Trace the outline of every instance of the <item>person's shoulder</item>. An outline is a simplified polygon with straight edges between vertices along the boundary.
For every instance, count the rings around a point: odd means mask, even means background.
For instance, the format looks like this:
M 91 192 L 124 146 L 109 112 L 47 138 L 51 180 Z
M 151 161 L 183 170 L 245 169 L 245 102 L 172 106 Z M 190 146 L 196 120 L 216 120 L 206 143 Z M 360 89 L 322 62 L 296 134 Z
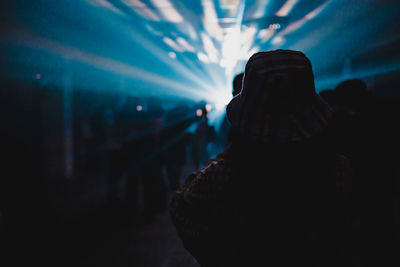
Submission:
M 181 193 L 186 192 L 200 191 L 210 196 L 215 194 L 219 191 L 223 189 L 223 185 L 229 182 L 232 176 L 232 165 L 230 160 L 222 153 L 216 157 L 208 162 L 205 166 L 198 170 L 190 174 L 185 181 L 183 187 L 179 190 Z
M 200 179 L 205 179 L 211 182 L 217 182 L 220 180 L 225 180 L 230 177 L 230 175 L 232 171 L 231 161 L 225 156 L 226 155 L 222 153 L 220 154 L 219 154 L 214 158 L 209 161 L 205 166 L 196 172 L 194 174 Z

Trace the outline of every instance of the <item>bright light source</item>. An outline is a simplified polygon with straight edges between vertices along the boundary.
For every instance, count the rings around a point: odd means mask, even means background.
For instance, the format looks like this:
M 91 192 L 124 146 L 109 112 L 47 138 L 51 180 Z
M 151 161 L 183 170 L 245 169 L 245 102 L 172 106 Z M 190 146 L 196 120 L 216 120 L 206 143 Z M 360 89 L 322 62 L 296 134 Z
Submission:
M 216 104 L 216 109 L 218 110 L 222 110 L 225 106 L 226 107 L 227 104 L 219 103 Z
M 143 107 L 140 105 L 138 105 L 137 104 L 136 109 L 138 112 L 142 111 Z
M 241 49 L 240 48 L 241 36 L 241 32 L 239 27 L 233 27 L 235 28 L 230 28 L 226 29 L 226 33 L 224 37 L 224 39 L 222 43 L 222 51 L 223 65 L 224 65 L 226 69 L 226 73 L 231 73 L 235 66 L 236 66 Z
M 173 52 L 169 52 L 168 54 L 170 58 L 175 59 L 176 58 L 176 54 Z
M 196 116 L 198 117 L 200 117 L 204 114 L 203 113 L 202 109 L 197 109 L 196 112 Z
M 224 109 L 227 104 L 229 103 L 232 98 L 232 94 L 231 83 L 229 83 L 226 88 L 222 88 L 214 93 L 212 94 L 210 94 L 209 101 L 213 103 L 216 110 L 220 110 Z
M 40 75 L 39 73 L 35 75 L 35 77 L 38 81 L 41 77 L 41 73 Z
M 212 108 L 211 104 L 206 104 L 205 107 L 206 111 L 209 112 L 213 109 Z

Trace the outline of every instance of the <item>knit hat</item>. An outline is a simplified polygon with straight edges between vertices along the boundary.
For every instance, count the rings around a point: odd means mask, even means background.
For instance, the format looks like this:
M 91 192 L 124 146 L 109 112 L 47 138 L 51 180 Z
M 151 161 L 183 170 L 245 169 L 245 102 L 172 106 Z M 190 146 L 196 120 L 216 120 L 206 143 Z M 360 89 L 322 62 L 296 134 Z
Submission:
M 231 100 L 227 107 L 227 115 L 232 127 L 242 135 L 251 139 L 266 142 L 287 142 L 300 141 L 311 137 L 323 131 L 333 115 L 333 110 L 315 91 L 314 78 L 310 60 L 300 51 L 279 50 L 255 53 L 247 62 L 241 92 Z

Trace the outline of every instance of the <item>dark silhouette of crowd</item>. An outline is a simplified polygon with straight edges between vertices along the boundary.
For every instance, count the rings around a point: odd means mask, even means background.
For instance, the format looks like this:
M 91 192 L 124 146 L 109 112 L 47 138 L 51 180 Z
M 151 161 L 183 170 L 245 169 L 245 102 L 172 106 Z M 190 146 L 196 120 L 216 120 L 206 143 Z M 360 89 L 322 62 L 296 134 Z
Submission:
M 105 150 L 107 155 L 106 159 L 108 186 L 107 206 L 114 216 L 123 216 L 122 220 L 129 225 L 133 223 L 149 223 L 153 221 L 156 215 L 166 210 L 169 193 L 174 191 L 180 186 L 184 167 L 188 158 L 192 159 L 194 164 L 200 164 L 207 159 L 207 154 L 194 153 L 207 146 L 211 140 L 208 132 L 203 132 L 202 129 L 211 129 L 206 118 L 205 102 L 193 103 L 181 100 L 176 102 L 168 109 L 164 109 L 162 100 L 156 96 L 141 98 L 133 96 L 127 96 L 120 107 L 115 107 L 112 111 L 112 122 L 103 131 L 104 136 L 102 146 Z M 196 112 L 199 105 L 205 114 L 199 117 Z M 187 130 L 191 126 L 197 126 L 196 130 L 193 134 Z M 105 121 L 107 113 L 103 111 Z M 189 150 L 194 152 L 188 154 Z
M 360 79 L 350 79 L 342 82 L 334 89 L 328 89 L 321 91 L 320 95 L 339 111 L 335 122 L 337 127 L 336 134 L 337 138 L 336 145 L 352 162 L 354 173 L 352 188 L 352 213 L 357 219 L 354 223 L 354 227 L 357 234 L 357 249 L 363 260 L 363 266 L 367 263 L 371 266 L 383 265 L 395 267 L 398 262 L 397 256 L 399 237 L 399 211 L 398 207 L 399 181 L 399 170 L 396 162 L 399 158 L 397 152 L 399 148 L 398 129 L 393 123 L 399 114 L 399 110 L 390 101 L 378 99 L 368 88 L 366 83 Z
M 204 164 L 207 155 L 194 159 L 191 152 L 203 134 L 207 134 L 204 145 L 211 141 L 209 133 L 189 130 L 200 126 L 212 129 L 205 116 L 197 116 L 196 111 L 200 108 L 205 111 L 205 102 L 181 98 L 166 100 L 155 95 L 148 96 L 134 95 L 112 88 L 108 91 L 93 91 L 75 88 L 70 95 L 73 105 L 69 106 L 71 114 L 66 114 L 63 89 L 38 83 L 33 85 L 19 81 L 10 81 L 2 85 L 2 124 L 1 137 L 3 154 L 6 158 L 4 172 L 0 182 L 0 243 L 2 250 L 17 264 L 19 253 L 28 253 L 33 262 L 58 258 L 68 265 L 80 260 L 80 250 L 92 253 L 97 247 L 96 240 L 104 241 L 108 235 L 120 229 L 133 229 L 152 224 L 163 213 L 167 211 L 169 194 L 181 186 L 185 173 L 194 164 Z M 66 154 L 73 157 L 73 176 L 66 176 Z M 70 136 L 65 135 L 66 115 L 73 117 Z M 72 150 L 65 150 L 66 138 L 73 139 Z

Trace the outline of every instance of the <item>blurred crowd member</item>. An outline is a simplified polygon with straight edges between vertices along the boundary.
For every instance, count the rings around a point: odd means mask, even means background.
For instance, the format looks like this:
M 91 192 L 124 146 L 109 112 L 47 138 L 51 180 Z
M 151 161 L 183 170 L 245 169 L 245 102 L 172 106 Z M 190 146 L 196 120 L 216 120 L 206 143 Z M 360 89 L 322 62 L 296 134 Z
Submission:
M 346 203 L 351 177 L 351 168 L 349 160 L 336 152 L 329 139 L 328 126 L 334 114 L 332 108 L 315 93 L 314 80 L 311 63 L 303 53 L 289 50 L 278 50 L 253 54 L 246 65 L 242 91 L 227 105 L 227 114 L 233 130 L 232 141 L 225 150 L 205 167 L 189 176 L 183 187 L 176 191 L 170 202 L 170 213 L 177 230 L 186 248 L 202 266 L 256 266 L 260 265 L 283 266 L 350 266 L 352 262 L 345 236 L 348 232 Z
M 242 89 L 242 88 L 244 73 L 239 73 L 234 77 L 233 84 L 233 88 L 232 93 L 233 97 L 234 97 L 240 93 Z
M 187 146 L 189 142 L 189 137 L 186 130 L 194 121 L 196 117 L 192 115 L 189 108 L 183 103 L 178 103 L 176 107 L 169 111 L 166 118 L 166 122 L 167 126 L 163 132 L 164 142 L 167 148 L 166 153 L 166 167 L 169 185 L 169 191 L 173 192 L 180 186 L 183 170 L 186 163 L 187 153 L 186 155 Z
M 162 171 L 165 161 L 164 155 L 161 148 L 162 135 L 161 131 L 164 123 L 164 113 L 161 100 L 157 96 L 152 96 L 146 101 L 147 110 L 143 115 L 144 124 L 143 126 L 147 133 L 140 137 L 139 146 L 139 151 L 143 151 L 143 155 L 141 155 L 141 164 L 140 169 L 143 191 L 143 214 L 147 222 L 151 222 L 158 213 L 166 209 L 167 205 L 167 187 Z
M 352 79 L 341 82 L 335 89 L 335 96 L 336 106 L 340 109 L 346 111 L 352 115 L 352 119 L 348 121 L 346 127 L 348 139 L 347 143 L 349 156 L 352 160 L 355 172 L 353 188 L 357 211 L 360 215 L 360 248 L 366 262 L 382 265 L 384 261 L 389 263 L 393 258 L 395 248 L 391 245 L 395 242 L 395 232 L 392 205 L 393 189 L 396 185 L 396 166 L 395 159 L 397 159 L 398 137 L 393 135 L 392 116 L 389 112 L 385 112 L 385 107 L 379 105 L 378 101 L 369 90 L 365 82 L 359 79 Z
M 199 117 L 200 121 L 192 137 L 192 148 L 191 152 L 193 163 L 196 168 L 202 167 L 209 159 L 209 155 L 208 146 L 209 143 L 215 140 L 216 136 L 215 128 L 209 125 L 208 120 L 208 111 L 204 102 L 200 102 L 199 109 L 197 109 L 196 114 Z
M 137 162 L 140 160 L 141 154 L 139 143 L 140 141 L 136 135 L 141 128 L 141 117 L 142 107 L 138 98 L 134 96 L 127 96 L 127 97 L 122 107 L 118 112 L 116 118 L 117 123 L 121 136 L 120 136 L 122 148 L 122 158 L 121 162 L 123 171 L 126 178 L 125 194 L 127 218 L 129 222 L 134 222 L 138 215 L 139 209 L 139 195 L 138 191 L 140 174 L 138 169 Z
M 108 182 L 108 203 L 113 211 L 119 211 L 122 207 L 122 198 L 120 192 L 120 184 L 122 179 L 123 169 L 122 146 L 120 140 L 121 133 L 119 128 L 116 122 L 116 116 L 117 110 L 114 101 L 111 105 L 111 102 L 104 111 L 105 137 L 105 141 L 104 146 L 107 156 L 107 164 L 108 172 L 107 176 Z
M 227 116 L 225 112 L 223 120 L 220 127 L 219 131 L 217 135 L 217 142 L 222 143 L 224 143 L 224 147 L 228 144 L 229 144 L 231 136 L 230 125 L 230 124 Z M 239 94 L 242 88 L 242 84 L 244 73 L 238 73 L 234 78 L 232 84 L 232 96 L 234 97 Z

